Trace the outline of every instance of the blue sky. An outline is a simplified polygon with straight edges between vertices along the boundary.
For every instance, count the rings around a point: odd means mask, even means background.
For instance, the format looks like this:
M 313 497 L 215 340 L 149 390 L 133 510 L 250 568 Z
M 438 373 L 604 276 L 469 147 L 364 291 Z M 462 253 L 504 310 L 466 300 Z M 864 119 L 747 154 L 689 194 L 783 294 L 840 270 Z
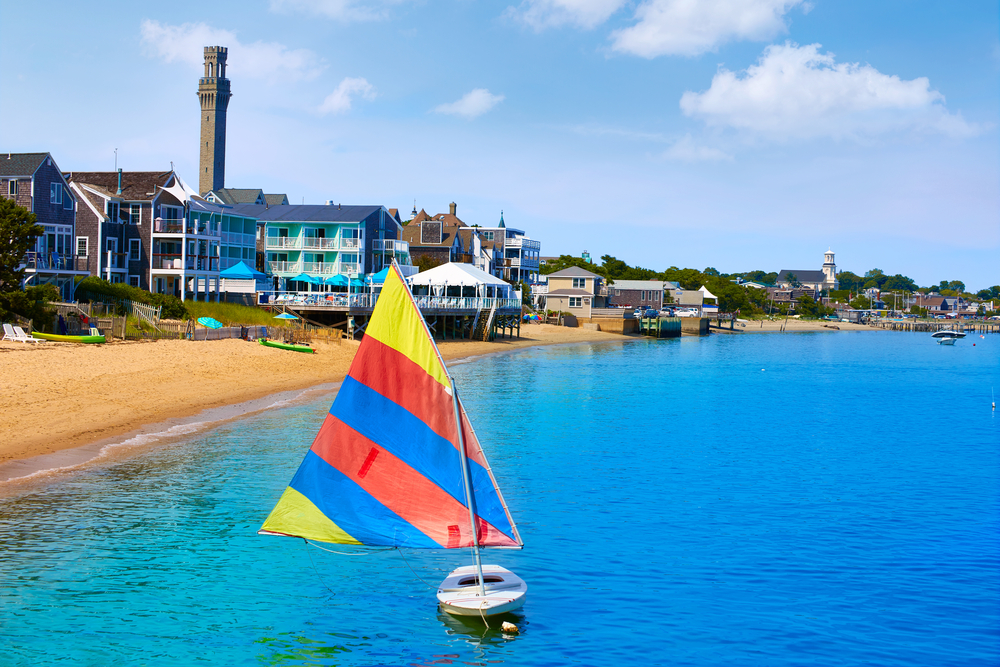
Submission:
M 121 168 L 143 170 L 175 168 L 191 183 L 197 183 L 198 109 L 195 95 L 203 45 L 228 45 L 233 96 L 229 111 L 227 185 L 287 193 L 293 201 L 359 203 L 442 212 L 452 200 L 467 223 L 493 224 L 500 215 L 542 242 L 543 254 L 608 254 L 650 268 L 714 266 L 723 271 L 819 268 L 826 248 L 835 249 L 839 268 L 861 272 L 874 267 L 909 275 L 923 285 L 961 278 L 973 289 L 1000 283 L 1000 82 L 1000 24 L 997 2 L 863 2 L 820 0 L 530 0 L 489 3 L 470 0 L 265 0 L 234 3 L 64 3 L 0 1 L 0 61 L 6 76 L 0 102 L 1 149 L 13 151 L 50 150 L 64 170 L 113 169 L 115 147 Z

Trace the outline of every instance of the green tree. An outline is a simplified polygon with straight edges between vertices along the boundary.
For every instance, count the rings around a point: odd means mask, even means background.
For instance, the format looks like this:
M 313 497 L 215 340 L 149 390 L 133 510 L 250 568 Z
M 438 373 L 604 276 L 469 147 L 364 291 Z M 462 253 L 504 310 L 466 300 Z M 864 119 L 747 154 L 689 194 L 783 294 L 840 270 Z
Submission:
M 790 273 L 786 275 L 787 282 L 793 287 L 800 287 L 801 285 L 798 279 L 796 274 Z
M 34 247 L 37 238 L 44 233 L 44 229 L 38 224 L 35 214 L 5 198 L 0 198 L 0 293 L 19 291 L 24 278 L 24 269 L 20 268 L 23 264 L 26 253 Z
M 867 310 L 871 308 L 871 300 L 865 294 L 859 294 L 854 300 L 850 301 L 851 307 L 858 310 Z
M 856 292 L 861 288 L 864 282 L 863 278 L 850 271 L 842 271 L 837 274 L 837 278 L 841 289 Z
M 49 302 L 59 300 L 60 296 L 59 291 L 52 283 L 29 287 L 24 290 L 15 290 L 8 292 L 0 293 L 0 320 L 7 322 L 13 319 L 13 315 L 17 315 L 32 321 L 33 328 L 37 330 L 51 330 L 54 313 L 48 309 Z
M 582 258 L 569 255 L 560 255 L 557 259 L 546 262 L 546 264 L 540 268 L 540 273 L 545 274 L 549 274 L 574 266 L 582 268 L 607 278 L 605 270 L 602 266 L 597 266 L 588 262 Z
M 429 255 L 424 254 L 419 256 L 414 264 L 419 270 L 419 272 L 423 272 L 442 264 L 440 260 L 436 259 Z
M 900 274 L 896 274 L 887 278 L 881 285 L 881 289 L 895 291 L 904 291 L 911 292 L 917 289 L 916 283 L 910 278 Z

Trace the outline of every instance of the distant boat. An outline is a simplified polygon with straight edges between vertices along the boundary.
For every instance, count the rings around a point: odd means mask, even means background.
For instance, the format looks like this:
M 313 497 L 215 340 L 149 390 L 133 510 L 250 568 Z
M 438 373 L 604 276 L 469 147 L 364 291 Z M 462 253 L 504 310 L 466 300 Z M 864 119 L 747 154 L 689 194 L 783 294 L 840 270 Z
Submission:
M 936 339 L 937 339 L 939 344 L 946 345 L 954 345 L 955 341 L 965 337 L 965 333 L 952 330 L 937 331 L 931 336 Z
M 455 549 L 472 547 L 473 565 L 456 568 L 438 587 L 437 596 L 441 609 L 452 615 L 483 618 L 516 610 L 524 604 L 527 586 L 523 580 L 498 565 L 482 565 L 481 547 L 522 549 L 523 544 L 442 357 L 397 266 L 393 262 L 353 363 L 306 457 L 258 533 L 303 538 L 309 541 L 402 548 Z M 372 589 L 384 573 L 372 571 Z

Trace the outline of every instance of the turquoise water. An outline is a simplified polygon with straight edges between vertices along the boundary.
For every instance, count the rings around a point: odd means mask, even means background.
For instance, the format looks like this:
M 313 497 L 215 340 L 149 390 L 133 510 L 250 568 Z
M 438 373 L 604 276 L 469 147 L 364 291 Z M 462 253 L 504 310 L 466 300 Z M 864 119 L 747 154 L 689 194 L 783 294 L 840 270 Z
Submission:
M 327 553 L 296 540 L 255 535 L 310 443 L 333 397 L 252 416 L 156 449 L 128 461 L 82 471 L 0 503 L 0 664 L 5 665 L 381 665 L 477 664 L 552 665 L 987 665 L 1000 663 L 1000 425 L 990 407 L 991 385 L 1000 389 L 1000 337 L 968 338 L 949 349 L 920 334 L 876 332 L 841 334 L 750 335 L 540 348 L 454 366 L 460 389 L 527 546 L 522 552 L 490 552 L 488 560 L 509 567 L 529 582 L 529 600 L 518 620 L 523 634 L 512 637 L 439 614 L 431 587 L 468 558 L 468 552 L 376 552 L 361 556 Z

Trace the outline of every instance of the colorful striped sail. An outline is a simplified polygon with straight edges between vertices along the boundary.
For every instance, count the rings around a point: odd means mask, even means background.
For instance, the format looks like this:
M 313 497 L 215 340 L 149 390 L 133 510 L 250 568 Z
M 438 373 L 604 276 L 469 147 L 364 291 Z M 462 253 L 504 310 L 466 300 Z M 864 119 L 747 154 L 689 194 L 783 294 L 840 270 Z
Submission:
M 451 382 L 442 360 L 406 284 L 395 265 L 389 273 L 354 361 L 309 452 L 259 532 L 333 543 L 419 548 L 456 548 L 473 546 L 521 547 L 521 541 L 470 422 L 460 404 L 462 431 L 471 475 L 478 536 L 474 537 L 466 498 Z

